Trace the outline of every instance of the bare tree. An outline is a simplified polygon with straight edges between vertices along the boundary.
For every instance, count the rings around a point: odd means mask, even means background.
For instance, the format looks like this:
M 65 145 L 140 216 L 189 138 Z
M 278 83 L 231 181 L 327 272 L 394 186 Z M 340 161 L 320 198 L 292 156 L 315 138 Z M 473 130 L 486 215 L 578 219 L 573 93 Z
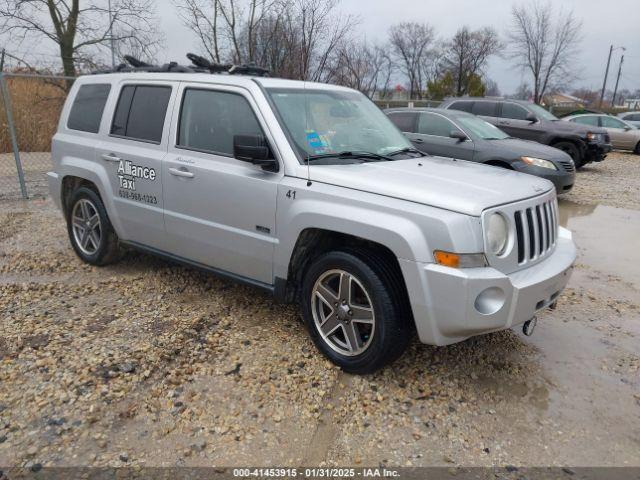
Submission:
M 450 41 L 445 44 L 444 49 L 443 68 L 452 72 L 455 82 L 455 94 L 460 96 L 468 93 L 469 80 L 475 76 L 481 76 L 489 58 L 499 53 L 502 47 L 497 33 L 492 27 L 487 27 L 473 31 L 466 26 L 459 29 Z
M 153 4 L 152 0 L 112 0 L 111 19 L 110 13 L 105 2 L 87 1 L 81 4 L 80 0 L 0 0 L 0 30 L 7 33 L 13 41 L 50 42 L 57 47 L 65 76 L 76 76 L 78 64 L 92 63 L 101 48 L 106 48 L 112 40 L 116 43 L 123 40 L 134 42 L 144 50 L 159 42 L 160 38 L 156 29 Z
M 576 57 L 581 39 L 581 32 L 582 23 L 574 16 L 573 12 L 560 12 L 554 20 L 554 10 L 550 3 L 543 4 L 537 1 L 527 6 L 514 6 L 512 10 L 512 29 L 509 35 L 511 47 L 511 57 L 531 73 L 533 88 L 533 99 L 536 103 L 540 102 L 551 85 L 557 82 L 564 81 L 571 76 L 571 67 Z
M 421 98 L 426 85 L 428 69 L 434 65 L 434 56 L 435 33 L 433 27 L 428 24 L 421 24 L 413 22 L 404 22 L 391 27 L 389 34 L 389 40 L 392 51 L 399 68 L 407 78 L 411 98 Z
M 356 21 L 352 16 L 338 16 L 336 12 L 337 0 L 173 0 L 183 21 L 196 35 L 204 52 L 215 62 L 257 63 L 271 69 L 274 74 L 285 77 L 318 81 L 327 79 L 331 74 L 330 65 L 335 59 L 339 47 L 347 38 Z
M 370 45 L 365 41 L 346 41 L 339 47 L 331 69 L 331 82 L 359 90 L 370 97 L 374 96 L 379 89 L 384 91 L 389 88 L 392 72 L 392 62 L 385 48 L 374 45 Z

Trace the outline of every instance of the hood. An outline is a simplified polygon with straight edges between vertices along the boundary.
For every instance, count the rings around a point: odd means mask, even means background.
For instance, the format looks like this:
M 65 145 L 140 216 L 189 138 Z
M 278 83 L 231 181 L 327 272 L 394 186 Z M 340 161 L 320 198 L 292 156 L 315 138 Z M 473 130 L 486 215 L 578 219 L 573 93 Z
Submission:
M 510 138 L 502 140 L 484 140 L 490 147 L 492 152 L 504 155 L 505 157 L 517 158 L 523 156 L 528 156 L 547 160 L 564 161 L 570 161 L 571 157 L 566 153 L 556 148 L 552 147 L 533 141 L 514 138 Z
M 363 191 L 418 203 L 478 217 L 486 209 L 500 205 L 514 202 L 539 195 L 554 188 L 553 184 L 545 179 L 505 169 L 470 162 L 439 157 L 426 157 L 388 162 L 373 162 L 358 164 L 336 165 L 317 165 L 311 167 L 311 180 Z
M 559 120 L 555 121 L 543 120 L 543 124 L 549 129 L 549 131 L 561 133 L 572 133 L 584 137 L 585 137 L 588 132 L 606 134 L 607 132 L 602 127 L 590 126 L 567 121 Z

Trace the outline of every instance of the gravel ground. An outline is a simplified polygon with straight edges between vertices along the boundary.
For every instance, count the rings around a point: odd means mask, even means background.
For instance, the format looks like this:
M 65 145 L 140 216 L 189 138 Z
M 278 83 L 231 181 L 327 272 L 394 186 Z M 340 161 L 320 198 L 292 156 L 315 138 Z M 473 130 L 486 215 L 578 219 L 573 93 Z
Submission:
M 130 466 L 339 465 L 350 466 L 561 465 L 640 465 L 640 287 L 615 264 L 637 264 L 637 223 L 627 222 L 615 232 L 621 239 L 610 262 L 603 265 L 590 262 L 609 246 L 591 242 L 581 248 L 576 272 L 557 310 L 543 313 L 535 336 L 528 338 L 513 330 L 480 337 L 444 349 L 416 344 L 394 365 L 372 376 L 356 377 L 342 373 L 317 353 L 300 323 L 296 307 L 280 305 L 254 289 L 233 284 L 135 252 L 128 253 L 120 264 L 100 269 L 81 264 L 69 246 L 62 218 L 49 199 L 0 202 L 0 466 Z M 576 240 L 579 245 L 584 231 L 608 227 L 606 215 L 589 223 L 597 204 L 606 204 L 625 215 L 640 214 L 638 156 L 613 154 L 605 162 L 579 172 L 575 190 L 560 202 L 564 223 L 577 222 Z

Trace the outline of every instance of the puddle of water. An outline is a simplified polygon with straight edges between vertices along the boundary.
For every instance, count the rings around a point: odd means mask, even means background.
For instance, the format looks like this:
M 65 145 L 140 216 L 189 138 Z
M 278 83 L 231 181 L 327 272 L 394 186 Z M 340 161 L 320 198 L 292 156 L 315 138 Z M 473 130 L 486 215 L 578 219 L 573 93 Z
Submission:
M 560 199 L 559 203 L 560 211 L 560 223 L 571 230 L 574 235 L 574 240 L 580 252 L 579 262 L 591 266 L 598 271 L 620 277 L 640 288 L 640 251 L 637 247 L 640 243 L 640 211 L 600 205 L 582 205 Z

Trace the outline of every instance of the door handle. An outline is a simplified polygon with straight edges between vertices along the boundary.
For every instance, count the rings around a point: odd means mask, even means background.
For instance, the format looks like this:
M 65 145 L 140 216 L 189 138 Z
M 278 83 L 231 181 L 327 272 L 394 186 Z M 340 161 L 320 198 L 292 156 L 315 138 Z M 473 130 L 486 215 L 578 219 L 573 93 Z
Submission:
M 102 154 L 102 156 L 101 156 L 103 160 L 113 162 L 120 162 L 121 160 L 121 158 L 112 153 L 108 153 L 110 154 Z
M 424 143 L 424 140 L 419 138 L 418 138 L 411 140 L 415 143 Z
M 170 174 L 175 176 L 187 178 L 192 178 L 195 176 L 194 173 L 190 172 L 189 171 L 175 168 L 169 168 L 169 170 Z

